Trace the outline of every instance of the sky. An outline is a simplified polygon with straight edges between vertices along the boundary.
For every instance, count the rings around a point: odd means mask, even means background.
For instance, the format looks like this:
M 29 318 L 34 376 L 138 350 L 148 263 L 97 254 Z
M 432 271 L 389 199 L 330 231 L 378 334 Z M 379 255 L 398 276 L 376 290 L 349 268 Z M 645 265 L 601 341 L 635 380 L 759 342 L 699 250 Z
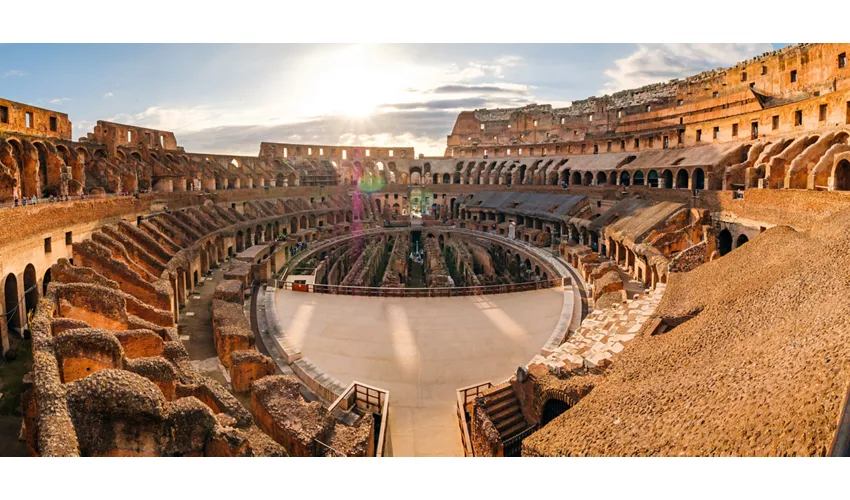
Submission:
M 532 103 L 568 106 L 571 101 L 695 74 L 704 70 L 727 66 L 789 44 L 419 44 L 414 45 L 210 44 L 6 44 L 0 47 L 0 97 L 66 113 L 72 122 L 74 140 L 91 132 L 98 119 L 176 132 L 178 143 L 190 152 L 257 155 L 261 141 L 335 145 L 414 146 L 416 154 L 443 155 L 447 137 L 460 110 L 524 106 Z

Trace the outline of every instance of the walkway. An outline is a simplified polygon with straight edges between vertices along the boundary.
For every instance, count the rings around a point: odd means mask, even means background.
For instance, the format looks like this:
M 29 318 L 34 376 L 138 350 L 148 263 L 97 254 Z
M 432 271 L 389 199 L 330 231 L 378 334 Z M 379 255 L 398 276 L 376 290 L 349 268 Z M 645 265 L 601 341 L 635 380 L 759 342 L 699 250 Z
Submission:
M 210 276 L 201 278 L 195 290 L 196 294 L 189 294 L 185 308 L 181 308 L 178 329 L 180 338 L 187 350 L 193 365 L 201 374 L 209 377 L 222 384 L 226 388 L 230 388 L 229 376 L 220 362 L 217 355 L 212 328 L 212 318 L 211 307 L 216 285 L 223 277 L 223 270 L 219 268 L 214 270 Z

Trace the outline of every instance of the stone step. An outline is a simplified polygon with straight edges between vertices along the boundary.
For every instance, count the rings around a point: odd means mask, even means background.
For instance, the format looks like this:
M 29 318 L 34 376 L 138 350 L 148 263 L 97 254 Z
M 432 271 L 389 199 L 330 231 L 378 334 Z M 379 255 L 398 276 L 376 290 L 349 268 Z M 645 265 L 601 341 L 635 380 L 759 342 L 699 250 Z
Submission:
M 517 413 L 521 413 L 521 408 L 516 400 L 515 404 L 509 405 L 505 407 L 501 408 L 498 411 L 490 413 L 488 410 L 490 417 L 494 424 L 502 421 L 508 418 Z
M 503 442 L 519 434 L 527 429 L 528 427 L 527 423 L 523 420 L 501 433 L 500 434 Z
M 519 401 L 513 393 L 511 393 L 504 397 L 494 401 L 488 401 L 484 407 L 487 411 L 488 414 L 493 415 L 500 412 L 505 409 L 515 405 L 519 406 Z
M 521 412 L 520 413 L 516 413 L 512 416 L 497 423 L 493 422 L 495 423 L 497 429 L 504 438 L 507 430 L 512 428 L 518 424 L 516 423 L 521 423 L 524 427 L 526 424 L 525 420 Z
M 512 388 L 509 384 L 508 386 L 504 387 L 485 395 L 487 399 L 487 405 L 488 407 L 492 405 L 503 401 L 507 399 L 516 397 Z

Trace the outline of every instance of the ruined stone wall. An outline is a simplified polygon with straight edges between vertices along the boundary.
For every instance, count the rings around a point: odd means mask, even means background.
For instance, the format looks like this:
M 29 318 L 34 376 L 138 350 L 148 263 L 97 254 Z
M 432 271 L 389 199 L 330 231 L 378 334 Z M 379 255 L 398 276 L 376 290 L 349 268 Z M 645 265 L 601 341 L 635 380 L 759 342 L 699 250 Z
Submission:
M 408 257 L 410 253 L 410 239 L 407 234 L 403 233 L 396 236 L 392 251 L 381 282 L 381 287 L 403 287 L 408 277 Z
M 247 220 L 233 208 L 206 210 L 227 216 L 214 218 L 198 208 L 153 215 L 142 224 L 113 223 L 94 230 L 90 238 L 75 244 L 75 266 L 64 260 L 53 266 L 50 284 L 37 309 L 33 325 L 34 355 L 45 362 L 33 366 L 33 384 L 24 397 L 30 452 L 43 455 L 200 455 L 213 453 L 230 456 L 258 454 L 279 455 L 285 452 L 253 428 L 251 417 L 231 394 L 214 382 L 199 375 L 191 365 L 174 326 L 179 316 L 178 306 L 184 304 L 198 276 L 226 255 L 225 245 L 235 232 L 258 225 L 278 227 L 305 212 L 288 212 L 282 203 L 271 203 Z M 252 349 L 253 335 L 241 307 L 241 284 L 230 289 L 222 285 L 213 306 L 213 333 L 224 364 L 228 366 L 235 391 L 246 391 L 253 381 L 274 373 L 271 360 Z M 67 393 L 67 411 L 54 420 L 43 391 L 53 386 Z M 109 407 L 110 398 L 122 399 L 120 391 L 129 394 L 148 394 L 148 406 L 138 409 Z M 65 426 L 58 445 L 45 441 L 56 426 Z M 338 207 L 351 206 L 331 196 L 328 201 Z M 91 392 L 115 386 L 118 394 Z M 122 432 L 128 425 L 137 429 L 132 435 Z M 156 415 L 153 419 L 139 420 L 141 414 Z M 86 398 L 95 401 L 94 405 L 79 403 Z
M 152 129 L 98 120 L 93 132 L 87 135 L 88 140 L 105 144 L 115 153 L 118 146 L 143 146 L 149 148 L 154 148 L 158 147 L 167 150 L 182 150 L 177 144 L 176 138 L 173 132 Z
M 302 144 L 261 142 L 259 157 L 274 158 L 284 158 L 295 157 L 315 159 L 333 159 L 338 160 L 359 158 L 363 159 L 370 158 L 387 161 L 402 159 L 411 159 L 415 157 L 413 147 L 391 147 L 357 146 L 345 145 L 345 146 Z
M 423 241 L 423 246 L 425 257 L 426 283 L 429 288 L 451 287 L 455 286 L 446 264 L 442 250 L 436 238 L 426 237 Z
M 613 95 L 574 101 L 569 108 L 554 109 L 549 105 L 532 104 L 522 108 L 466 111 L 461 112 L 447 141 L 446 157 L 472 157 L 533 156 L 541 154 L 553 154 L 633 151 L 695 144 L 704 141 L 735 141 L 750 138 L 750 123 L 754 117 L 760 121 L 759 133 L 792 131 L 793 120 L 788 119 L 797 106 L 785 106 L 779 130 L 772 130 L 771 121 L 775 112 L 763 109 L 812 98 L 816 99 L 803 107 L 806 116 L 803 125 L 811 129 L 823 126 L 824 122 L 845 124 L 846 91 L 850 88 L 850 67 L 845 63 L 850 44 L 800 44 L 766 54 L 725 69 L 708 71 L 688 78 L 618 92 Z M 828 119 L 818 119 L 819 105 L 829 103 Z M 703 132 L 701 141 L 696 140 L 696 130 Z M 733 134 L 732 122 L 737 125 L 737 134 Z M 715 139 L 714 126 L 721 128 Z
M 11 101 L 0 98 L 0 133 L 11 132 L 38 137 L 46 137 L 70 140 L 72 136 L 72 126 L 67 114 Z

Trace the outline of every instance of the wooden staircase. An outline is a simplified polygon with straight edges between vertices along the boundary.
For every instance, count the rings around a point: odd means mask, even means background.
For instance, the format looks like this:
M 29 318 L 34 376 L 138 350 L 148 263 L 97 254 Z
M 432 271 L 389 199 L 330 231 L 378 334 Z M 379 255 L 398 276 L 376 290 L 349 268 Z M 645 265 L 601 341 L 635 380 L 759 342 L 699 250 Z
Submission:
M 496 427 L 499 433 L 503 443 L 508 440 L 522 433 L 531 427 L 526 421 L 521 409 L 520 403 L 512 387 L 509 383 L 495 387 L 486 393 L 485 398 L 485 408 L 491 420 Z

